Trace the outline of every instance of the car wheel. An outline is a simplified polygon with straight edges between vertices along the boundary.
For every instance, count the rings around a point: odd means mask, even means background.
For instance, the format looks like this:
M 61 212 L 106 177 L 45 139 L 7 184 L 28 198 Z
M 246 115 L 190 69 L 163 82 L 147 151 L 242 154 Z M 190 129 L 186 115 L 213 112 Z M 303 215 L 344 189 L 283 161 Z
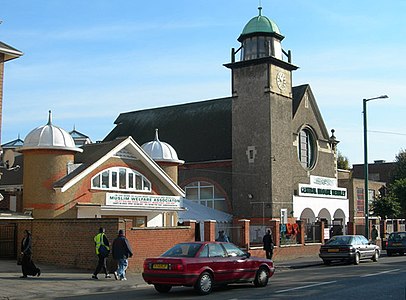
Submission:
M 154 286 L 157 292 L 158 291 L 160 293 L 167 293 L 171 290 L 172 286 L 171 285 L 159 284 L 155 284 Z
M 331 265 L 331 261 L 329 260 L 323 260 L 324 265 Z
M 375 254 L 372 256 L 372 261 L 377 262 L 379 258 L 379 252 L 377 250 L 373 253 Z
M 210 293 L 212 291 L 213 285 L 213 280 L 211 274 L 207 272 L 203 272 L 199 277 L 195 285 L 195 289 L 198 293 L 202 295 L 206 295 Z
M 358 253 L 356 253 L 354 259 L 354 264 L 357 265 L 360 263 L 360 254 Z
M 387 256 L 392 256 L 393 254 L 391 251 L 387 250 Z
M 254 285 L 257 287 L 265 287 L 268 283 L 269 277 L 269 273 L 266 269 L 261 267 L 257 272 L 256 275 L 254 282 Z

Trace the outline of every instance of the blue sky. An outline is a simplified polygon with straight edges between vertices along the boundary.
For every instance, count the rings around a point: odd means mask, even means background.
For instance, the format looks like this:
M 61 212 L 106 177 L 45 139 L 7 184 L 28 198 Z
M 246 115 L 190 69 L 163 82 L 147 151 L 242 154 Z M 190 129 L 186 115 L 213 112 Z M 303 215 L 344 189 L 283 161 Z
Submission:
M 48 110 L 52 110 L 54 124 L 70 131 L 75 126 L 77 130 L 90 136 L 93 141 L 102 140 L 114 126 L 114 120 L 123 112 L 230 96 L 230 71 L 222 65 L 230 61 L 230 49 L 239 47 L 237 39 L 245 24 L 258 13 L 258 0 L 135 1 L 131 0 L 112 1 L 100 0 L 20 0 L 3 3 L 0 13 L 0 40 L 24 52 L 21 58 L 6 63 L 4 82 L 2 144 L 19 136 L 23 139 L 33 129 L 47 123 Z M 310 84 L 328 130 L 335 129 L 340 152 L 349 159 L 351 164 L 363 163 L 362 99 L 388 94 L 389 99 L 368 102 L 368 137 L 369 161 L 380 160 L 393 161 L 398 153 L 405 148 L 406 136 L 405 98 L 406 92 L 406 21 L 404 16 L 406 1 L 400 0 L 375 1 L 355 0 L 330 1 L 314 0 L 268 1 L 262 0 L 263 14 L 276 22 L 285 38 L 282 44 L 283 48 L 292 51 L 293 59 L 292 63 L 300 67 L 293 75 L 294 85 Z

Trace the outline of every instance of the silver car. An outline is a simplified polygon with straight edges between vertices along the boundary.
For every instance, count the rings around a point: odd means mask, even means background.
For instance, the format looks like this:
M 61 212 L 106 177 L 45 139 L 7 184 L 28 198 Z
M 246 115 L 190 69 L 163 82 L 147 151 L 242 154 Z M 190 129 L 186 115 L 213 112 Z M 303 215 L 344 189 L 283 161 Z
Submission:
M 374 261 L 374 262 L 378 261 L 380 254 L 380 248 L 376 245 L 369 242 L 364 236 L 360 235 L 337 235 L 328 240 L 325 244 L 320 247 L 320 251 L 319 256 L 323 261 L 325 265 L 330 265 L 332 261 L 346 261 L 351 262 L 358 265 L 361 259 L 370 259 Z

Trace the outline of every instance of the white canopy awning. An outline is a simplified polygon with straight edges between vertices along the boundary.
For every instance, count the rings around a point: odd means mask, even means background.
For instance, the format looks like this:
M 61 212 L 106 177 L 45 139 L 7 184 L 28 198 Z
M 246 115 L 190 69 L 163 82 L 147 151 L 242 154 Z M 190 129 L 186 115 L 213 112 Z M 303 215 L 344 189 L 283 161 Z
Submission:
M 219 223 L 226 223 L 231 222 L 233 217 L 232 215 L 219 210 L 214 209 L 197 203 L 193 201 L 187 199 L 183 199 L 183 206 L 187 210 L 178 212 L 178 218 L 180 223 L 187 220 L 194 220 L 198 222 L 203 222 L 206 220 L 215 220 Z

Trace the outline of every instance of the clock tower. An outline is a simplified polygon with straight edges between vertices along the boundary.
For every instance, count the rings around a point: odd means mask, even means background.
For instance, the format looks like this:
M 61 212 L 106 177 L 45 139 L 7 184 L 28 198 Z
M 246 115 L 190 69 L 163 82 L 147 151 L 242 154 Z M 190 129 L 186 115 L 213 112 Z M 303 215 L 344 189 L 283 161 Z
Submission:
M 283 218 L 292 214 L 293 208 L 292 168 L 289 167 L 294 155 L 292 148 L 293 141 L 292 126 L 292 71 L 298 68 L 291 63 L 291 53 L 282 49 L 281 42 L 284 38 L 275 22 L 262 15 L 262 8 L 259 6 L 259 14 L 247 23 L 238 39 L 241 45 L 237 51 L 232 48 L 231 62 L 224 65 L 232 71 L 232 155 L 233 170 L 232 183 L 233 188 L 232 203 L 235 214 L 252 218 Z M 236 55 L 240 55 L 240 60 L 236 59 Z

